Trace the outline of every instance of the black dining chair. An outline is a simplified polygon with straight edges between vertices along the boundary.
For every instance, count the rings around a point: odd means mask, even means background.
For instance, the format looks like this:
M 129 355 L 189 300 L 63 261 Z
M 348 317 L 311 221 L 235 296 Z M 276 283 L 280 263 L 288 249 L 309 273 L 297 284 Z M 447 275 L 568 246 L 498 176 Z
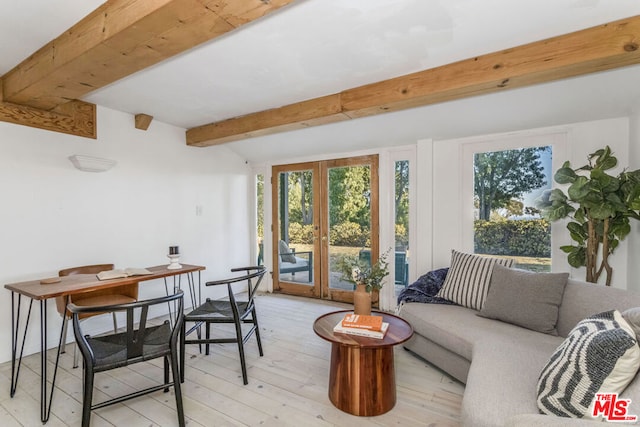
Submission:
M 130 399 L 161 390 L 168 392 L 170 386 L 174 387 L 179 427 L 185 426 L 185 422 L 180 380 L 178 340 L 182 331 L 183 291 L 177 289 L 175 294 L 153 299 L 121 304 L 94 306 L 79 306 L 71 303 L 67 306 L 72 315 L 74 332 L 78 346 L 82 354 L 84 363 L 82 427 L 88 427 L 90 423 L 91 411 Z M 92 403 L 95 374 L 141 362 L 159 358 L 164 357 L 164 383 L 114 398 L 97 404 Z M 126 312 L 126 328 L 124 332 L 98 336 L 84 335 L 80 325 L 81 315 L 94 312 Z M 161 324 L 153 326 L 149 324 L 148 316 L 150 307 L 171 302 L 177 303 L 176 317 L 173 322 L 166 320 Z M 169 380 L 169 370 L 172 371 L 173 382 Z
M 208 298 L 204 303 L 185 315 L 183 324 L 181 366 L 182 380 L 184 380 L 185 344 L 206 344 L 206 355 L 209 355 L 209 344 L 214 343 L 237 343 L 238 347 L 244 385 L 248 384 L 244 345 L 254 333 L 258 344 L 259 355 L 263 357 L 263 352 L 254 300 L 258 288 L 266 271 L 265 266 L 250 266 L 252 267 L 233 268 L 230 272 L 243 272 L 242 275 L 222 280 L 212 281 L 205 283 L 206 286 L 226 285 L 228 292 L 228 300 L 212 300 Z M 210 324 L 222 324 L 235 324 L 235 333 L 234 337 L 216 338 L 210 338 Z M 246 296 L 242 296 L 242 299 L 237 299 L 232 285 L 246 281 Z M 197 339 L 186 339 L 190 334 L 196 330 L 200 331 L 201 325 L 205 323 L 205 339 L 199 333 Z M 189 330 L 185 329 L 187 322 L 196 323 Z M 245 331 L 241 328 L 244 323 L 252 325 Z

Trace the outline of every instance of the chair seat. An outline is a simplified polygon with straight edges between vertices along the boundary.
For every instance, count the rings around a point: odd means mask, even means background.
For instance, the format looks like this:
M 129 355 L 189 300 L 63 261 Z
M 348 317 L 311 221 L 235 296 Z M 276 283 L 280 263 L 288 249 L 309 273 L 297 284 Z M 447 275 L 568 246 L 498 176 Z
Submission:
M 185 315 L 185 321 L 198 321 L 205 318 L 211 322 L 227 322 L 234 323 L 233 310 L 230 301 L 212 300 L 207 299 L 207 301 L 192 311 Z M 240 301 L 236 301 L 239 313 L 245 313 L 248 303 L 249 302 Z
M 98 372 L 124 366 L 141 361 L 153 359 L 169 353 L 170 349 L 169 345 L 172 329 L 167 321 L 164 324 L 152 327 L 147 327 L 144 336 L 141 354 L 137 355 L 131 355 L 127 353 L 127 332 L 113 334 L 106 336 L 88 337 L 87 341 L 92 349 L 95 358 L 94 371 Z

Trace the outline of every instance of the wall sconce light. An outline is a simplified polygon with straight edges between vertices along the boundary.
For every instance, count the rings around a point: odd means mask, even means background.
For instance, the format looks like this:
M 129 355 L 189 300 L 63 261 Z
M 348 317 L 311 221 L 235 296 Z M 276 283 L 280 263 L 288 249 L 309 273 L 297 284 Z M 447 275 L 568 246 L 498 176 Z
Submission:
M 76 168 L 83 171 L 90 172 L 103 172 L 108 170 L 115 166 L 118 163 L 114 160 L 95 157 L 80 155 L 73 155 L 68 157 L 74 166 Z

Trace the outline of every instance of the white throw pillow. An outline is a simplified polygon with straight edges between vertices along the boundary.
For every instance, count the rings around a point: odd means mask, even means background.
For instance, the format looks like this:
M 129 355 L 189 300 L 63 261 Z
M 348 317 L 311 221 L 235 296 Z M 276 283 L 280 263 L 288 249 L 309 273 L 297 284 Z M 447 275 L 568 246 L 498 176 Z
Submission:
M 617 309 L 591 316 L 581 321 L 574 327 L 565 340 L 555 351 L 541 373 L 538 382 L 538 407 L 541 413 L 574 418 L 592 418 L 594 399 L 597 393 L 621 393 L 633 379 L 640 365 L 640 350 L 634 332 Z
M 465 307 L 480 310 L 484 304 L 488 291 L 493 268 L 495 264 L 500 264 L 506 267 L 511 267 L 513 263 L 513 259 L 496 258 L 480 256 L 456 251 L 452 250 L 451 262 L 450 267 L 444 282 L 441 288 L 436 296 L 448 300 Z

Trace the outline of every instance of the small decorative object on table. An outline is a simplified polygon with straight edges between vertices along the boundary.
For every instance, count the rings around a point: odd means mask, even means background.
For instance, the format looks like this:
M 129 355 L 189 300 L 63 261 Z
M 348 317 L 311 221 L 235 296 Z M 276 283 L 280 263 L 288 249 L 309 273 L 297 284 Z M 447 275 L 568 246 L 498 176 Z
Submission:
M 371 315 L 371 291 L 382 289 L 383 283 L 383 279 L 389 274 L 387 258 L 389 251 L 388 250 L 380 256 L 375 264 L 371 265 L 366 261 L 355 257 L 343 256 L 339 258 L 337 266 L 342 275 L 340 279 L 355 284 L 354 299 L 354 313 L 361 315 Z
M 179 264 L 180 255 L 179 252 L 179 247 L 177 246 L 170 246 L 169 249 L 169 254 L 167 255 L 170 260 L 170 264 L 167 267 L 169 270 L 182 268 L 181 264 Z

